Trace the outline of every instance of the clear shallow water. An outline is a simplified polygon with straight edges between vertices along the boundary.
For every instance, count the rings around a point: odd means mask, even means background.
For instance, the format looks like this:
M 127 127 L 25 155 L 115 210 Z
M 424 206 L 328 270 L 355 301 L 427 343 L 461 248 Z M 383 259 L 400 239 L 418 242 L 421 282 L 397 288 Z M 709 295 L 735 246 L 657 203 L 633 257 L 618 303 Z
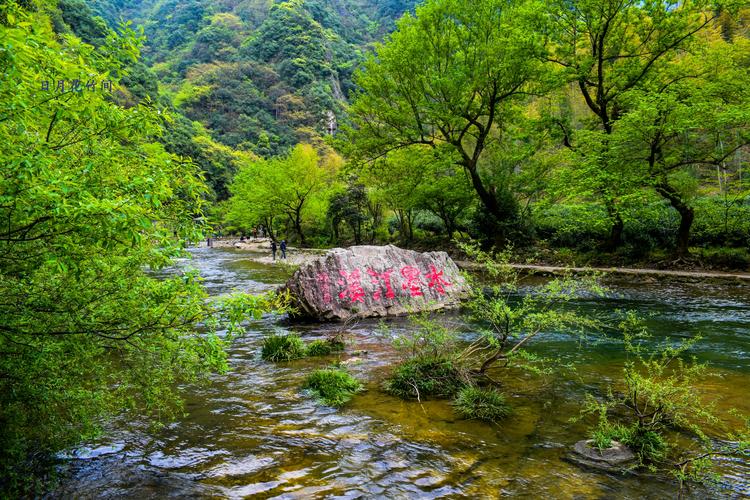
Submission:
M 563 460 L 568 447 L 585 435 L 585 424 L 569 422 L 587 390 L 598 390 L 622 365 L 615 343 L 606 340 L 581 346 L 576 339 L 553 334 L 533 345 L 534 351 L 578 362 L 578 372 L 548 381 L 518 373 L 503 387 L 515 409 L 514 416 L 497 426 L 457 419 L 446 401 L 404 402 L 382 393 L 377 386 L 397 358 L 387 340 L 375 334 L 379 323 L 367 320 L 354 325 L 289 325 L 268 319 L 257 324 L 230 349 L 231 373 L 215 377 L 209 385 L 182 388 L 187 401 L 187 416 L 158 431 L 150 430 L 144 422 L 119 419 L 106 437 L 77 451 L 79 458 L 71 461 L 69 476 L 52 497 L 103 498 L 121 497 L 140 498 L 192 497 L 207 498 L 373 498 L 494 498 L 499 496 L 565 498 L 674 498 L 675 486 L 656 478 L 613 476 L 585 471 Z M 654 334 L 681 337 L 701 333 L 705 340 L 694 350 L 698 357 L 710 361 L 721 374 L 698 389 L 702 394 L 722 397 L 717 405 L 750 411 L 750 287 L 734 285 L 619 284 L 610 298 L 579 300 L 578 305 L 590 312 L 610 317 L 615 309 L 635 309 L 646 315 Z M 369 387 L 343 410 L 325 408 L 299 390 L 306 373 L 331 361 L 351 359 L 351 354 L 280 364 L 265 363 L 258 358 L 261 337 L 272 331 L 296 331 L 309 339 L 320 337 L 343 328 L 351 342 L 346 351 L 367 350 L 368 354 L 350 364 L 351 371 Z M 255 292 L 273 288 L 284 280 L 289 270 L 249 262 L 241 252 L 216 249 L 196 249 L 191 265 L 199 269 L 212 296 L 236 289 Z M 723 489 L 692 491 L 693 498 L 750 496 L 750 463 L 738 461 L 724 463 Z M 389 323 L 394 331 L 410 327 L 399 318 Z M 447 321 L 460 321 L 456 316 L 446 316 Z

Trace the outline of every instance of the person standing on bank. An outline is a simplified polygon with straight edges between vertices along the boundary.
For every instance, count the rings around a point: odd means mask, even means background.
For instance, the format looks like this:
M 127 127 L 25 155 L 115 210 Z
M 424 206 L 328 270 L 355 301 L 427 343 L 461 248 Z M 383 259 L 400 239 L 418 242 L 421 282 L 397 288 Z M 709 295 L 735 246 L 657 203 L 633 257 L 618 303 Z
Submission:
M 276 256 L 277 246 L 275 240 L 272 240 L 271 243 L 271 247 L 273 259 L 274 261 L 276 260 Z
M 281 254 L 281 258 L 285 260 L 286 260 L 286 253 L 287 245 L 285 240 L 282 240 L 280 246 Z

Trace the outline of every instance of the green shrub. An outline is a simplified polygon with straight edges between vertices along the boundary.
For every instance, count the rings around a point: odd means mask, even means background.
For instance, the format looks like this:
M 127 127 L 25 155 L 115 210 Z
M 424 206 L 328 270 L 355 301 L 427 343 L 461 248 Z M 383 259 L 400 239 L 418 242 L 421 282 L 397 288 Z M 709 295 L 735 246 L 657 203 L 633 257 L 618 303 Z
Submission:
M 637 456 L 641 464 L 656 464 L 664 462 L 667 458 L 667 454 L 669 446 L 662 433 L 635 424 L 628 426 L 608 422 L 607 420 L 602 420 L 599 425 L 590 434 L 594 447 L 601 449 L 609 448 L 614 439 L 630 448 Z
M 306 378 L 303 388 L 312 391 L 326 405 L 337 407 L 344 405 L 357 393 L 363 390 L 363 385 L 351 375 L 342 369 L 336 368 L 329 368 L 327 369 L 320 369 L 313 372 Z
M 467 386 L 460 390 L 457 397 L 453 402 L 454 408 L 459 415 L 466 419 L 473 419 L 491 422 L 496 422 L 509 416 L 512 412 L 512 408 L 507 403 L 503 395 L 494 389 L 485 389 L 471 386 Z
M 323 356 L 328 355 L 334 352 L 339 352 L 344 350 L 345 346 L 343 342 L 333 339 L 327 339 L 325 340 L 315 340 L 308 344 L 306 352 L 307 356 Z
M 659 463 L 665 461 L 667 457 L 668 445 L 663 435 L 655 431 L 642 428 L 637 426 L 623 429 L 616 437 L 619 441 L 628 446 L 639 458 L 642 463 Z
M 722 247 L 718 248 L 703 248 L 697 249 L 696 256 L 705 264 L 711 266 L 731 269 L 744 270 L 750 268 L 750 252 L 745 248 L 727 248 Z
M 297 359 L 304 357 L 306 351 L 304 343 L 298 335 L 293 334 L 287 335 L 273 335 L 266 337 L 263 341 L 261 355 L 262 359 L 273 362 L 286 361 Z
M 607 418 L 606 414 L 601 414 L 599 425 L 589 432 L 589 437 L 593 442 L 593 446 L 599 450 L 603 450 L 611 447 L 614 440 L 624 444 L 629 441 L 628 437 L 632 431 L 626 427 L 620 424 L 610 422 Z
M 397 366 L 392 373 L 385 381 L 383 387 L 387 393 L 405 399 L 419 399 L 427 397 L 444 398 L 452 397 L 462 388 L 466 385 L 467 376 L 454 360 L 446 357 L 428 357 L 420 356 L 408 360 Z
M 610 448 L 612 445 L 613 438 L 611 433 L 606 431 L 605 429 L 597 428 L 591 432 L 590 437 L 593 442 L 593 447 L 602 450 Z

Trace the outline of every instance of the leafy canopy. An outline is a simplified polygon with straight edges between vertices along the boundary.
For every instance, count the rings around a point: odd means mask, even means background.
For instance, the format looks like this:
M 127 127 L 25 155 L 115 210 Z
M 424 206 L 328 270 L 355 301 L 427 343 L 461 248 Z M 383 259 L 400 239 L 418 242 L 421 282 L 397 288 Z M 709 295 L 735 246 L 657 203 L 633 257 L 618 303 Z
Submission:
M 192 164 L 167 153 L 156 140 L 166 117 L 147 100 L 131 108 L 120 107 L 98 84 L 109 79 L 116 86 L 127 62 L 137 58 L 140 38 L 126 26 L 120 36 L 109 32 L 106 42 L 96 49 L 72 35 L 56 36 L 44 10 L 28 11 L 8 1 L 0 9 L 0 64 L 5 74 L 0 84 L 0 155 L 3 173 L 0 179 L 0 318 L 0 489 L 12 492 L 29 486 L 27 482 L 39 459 L 96 434 L 104 417 L 128 408 L 138 408 L 150 415 L 171 416 L 180 403 L 175 385 L 227 367 L 224 351 L 228 338 L 212 333 L 229 323 L 234 334 L 250 312 L 255 316 L 278 303 L 270 297 L 229 296 L 220 303 L 210 303 L 196 273 L 188 271 L 163 277 L 154 274 L 183 253 L 183 240 L 201 238 L 199 221 L 206 187 Z M 96 80 L 97 90 L 41 91 L 41 81 L 84 81 Z

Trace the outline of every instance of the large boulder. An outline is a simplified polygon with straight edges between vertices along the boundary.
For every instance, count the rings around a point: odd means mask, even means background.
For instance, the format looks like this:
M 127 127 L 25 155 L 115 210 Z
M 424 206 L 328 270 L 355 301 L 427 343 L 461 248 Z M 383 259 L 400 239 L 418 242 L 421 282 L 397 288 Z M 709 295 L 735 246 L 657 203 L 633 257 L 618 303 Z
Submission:
M 445 252 L 421 253 L 389 246 L 356 246 L 346 249 L 336 248 L 316 260 L 303 264 L 294 274 L 283 288 L 290 292 L 299 316 L 328 321 L 343 321 L 354 318 L 392 316 L 457 307 L 468 292 L 468 287 L 457 266 Z

